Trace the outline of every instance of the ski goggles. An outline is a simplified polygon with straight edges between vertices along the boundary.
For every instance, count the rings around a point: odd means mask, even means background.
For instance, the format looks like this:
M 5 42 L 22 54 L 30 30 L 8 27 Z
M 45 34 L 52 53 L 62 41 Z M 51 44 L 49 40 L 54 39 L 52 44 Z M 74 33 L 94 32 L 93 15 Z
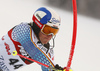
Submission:
M 52 35 L 50 34 L 56 35 L 59 29 L 59 28 L 46 25 L 43 25 L 43 29 L 42 27 L 41 32 L 47 35 Z

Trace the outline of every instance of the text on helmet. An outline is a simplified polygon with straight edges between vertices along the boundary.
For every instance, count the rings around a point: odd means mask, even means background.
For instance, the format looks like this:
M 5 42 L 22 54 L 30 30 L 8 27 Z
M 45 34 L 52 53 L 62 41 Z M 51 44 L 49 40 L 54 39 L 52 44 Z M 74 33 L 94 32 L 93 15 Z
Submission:
M 60 23 L 60 21 L 55 19 L 56 18 L 52 18 L 51 21 L 53 24 Z

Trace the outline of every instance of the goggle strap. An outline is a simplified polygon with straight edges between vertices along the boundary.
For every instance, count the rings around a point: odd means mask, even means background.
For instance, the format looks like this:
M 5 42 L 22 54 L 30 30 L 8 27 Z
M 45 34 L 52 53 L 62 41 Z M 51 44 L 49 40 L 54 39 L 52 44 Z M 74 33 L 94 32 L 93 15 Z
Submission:
M 53 38 L 52 36 L 53 42 L 53 46 L 50 47 L 54 48 L 55 47 L 55 43 L 54 38 L 55 40 L 56 34 Z

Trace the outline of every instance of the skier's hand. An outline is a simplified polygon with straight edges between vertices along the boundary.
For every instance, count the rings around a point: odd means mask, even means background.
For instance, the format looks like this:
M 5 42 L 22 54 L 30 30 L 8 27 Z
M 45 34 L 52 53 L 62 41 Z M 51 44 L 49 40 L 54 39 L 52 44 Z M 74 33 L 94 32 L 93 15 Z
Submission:
M 54 68 L 55 69 L 51 71 L 66 71 L 66 67 L 64 67 L 64 68 L 60 66 L 57 64 L 56 64 Z M 69 69 L 69 71 L 72 71 L 72 69 Z
M 63 71 L 63 68 L 57 64 L 56 64 L 54 68 L 56 69 L 54 70 L 52 71 Z

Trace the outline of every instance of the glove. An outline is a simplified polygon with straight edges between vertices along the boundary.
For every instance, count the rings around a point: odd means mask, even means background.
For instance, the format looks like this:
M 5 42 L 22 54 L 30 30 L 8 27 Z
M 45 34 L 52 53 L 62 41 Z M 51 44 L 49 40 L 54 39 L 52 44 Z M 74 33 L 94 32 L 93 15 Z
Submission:
M 57 64 L 56 64 L 54 68 L 55 69 L 51 71 L 66 71 L 66 67 L 63 68 Z M 72 69 L 69 69 L 69 71 L 72 71 Z
M 64 68 L 60 67 L 57 63 L 54 68 L 56 69 L 52 71 L 63 71 L 63 69 Z

